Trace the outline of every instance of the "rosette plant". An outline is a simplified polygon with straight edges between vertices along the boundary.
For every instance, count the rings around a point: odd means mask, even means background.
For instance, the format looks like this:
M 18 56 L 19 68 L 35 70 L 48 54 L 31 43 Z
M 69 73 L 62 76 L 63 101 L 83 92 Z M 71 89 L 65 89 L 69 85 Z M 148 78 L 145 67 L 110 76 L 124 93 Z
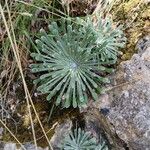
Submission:
M 36 73 L 39 72 L 41 76 L 34 82 L 39 85 L 38 90 L 42 92 L 48 94 L 47 99 L 50 101 L 53 97 L 56 101 L 56 105 L 63 104 L 63 106 L 67 108 L 72 105 L 73 107 L 77 107 L 88 102 L 88 97 L 91 96 L 95 101 L 98 97 L 98 95 L 101 91 L 101 85 L 108 82 L 108 79 L 103 76 L 105 73 L 109 73 L 112 69 L 106 66 L 115 63 L 115 59 L 108 54 L 110 49 L 110 54 L 117 46 L 117 38 L 115 42 L 115 35 L 114 35 L 117 31 L 112 35 L 106 37 L 102 41 L 106 39 L 108 41 L 100 43 L 100 34 L 93 30 L 95 27 L 91 24 L 86 23 L 86 26 L 80 22 L 79 24 L 63 19 L 58 25 L 55 21 L 49 25 L 49 32 L 47 32 L 42 29 L 41 32 L 41 38 L 36 40 L 37 46 L 38 51 L 30 55 L 36 60 L 36 64 L 31 64 L 32 72 Z M 107 26 L 102 27 L 106 30 Z M 108 57 L 104 60 L 105 55 Z M 111 44 L 108 42 L 111 41 Z
M 76 129 L 74 129 L 64 140 L 62 145 L 60 146 L 62 150 L 108 150 L 108 147 L 104 141 L 100 142 L 102 143 L 97 144 L 96 138 L 91 136 L 91 133 L 90 132 L 86 132 L 80 128 Z
M 126 42 L 126 36 L 125 38 L 123 31 L 120 29 L 124 28 L 120 25 L 121 26 L 115 26 L 110 18 L 106 17 L 105 19 L 100 18 L 102 17 L 97 17 L 94 19 L 90 17 L 87 17 L 86 21 L 80 18 L 77 19 L 78 23 L 82 25 L 84 28 L 84 30 L 89 31 L 90 29 L 90 32 L 93 37 L 93 44 L 95 44 L 95 47 L 93 48 L 93 52 L 98 53 L 97 58 L 101 60 L 101 61 L 110 60 L 110 59 L 115 61 L 116 63 L 118 54 L 121 53 L 118 49 L 121 48 L 123 48 Z

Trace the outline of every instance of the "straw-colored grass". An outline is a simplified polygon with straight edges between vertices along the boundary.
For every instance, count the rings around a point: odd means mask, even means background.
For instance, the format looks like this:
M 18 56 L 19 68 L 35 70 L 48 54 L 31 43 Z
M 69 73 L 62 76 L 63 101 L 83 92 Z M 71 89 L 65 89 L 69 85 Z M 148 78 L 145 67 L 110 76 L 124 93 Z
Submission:
M 36 134 L 35 136 L 35 134 L 34 125 L 31 112 L 31 106 L 32 108 L 33 109 L 39 123 L 44 135 L 48 143 L 50 148 L 53 149 L 51 145 L 41 122 L 35 108 L 31 98 L 31 96 L 28 89 L 23 72 L 20 56 L 17 42 L 16 41 L 16 35 L 15 35 L 13 26 L 12 21 L 11 15 L 8 5 L 7 0 L 6 3 L 7 11 L 10 25 L 10 29 L 6 20 L 3 10 L 1 3 L 0 6 L 0 11 L 5 28 L 7 32 L 8 37 L 11 44 L 11 47 L 16 61 L 17 65 L 18 68 L 21 76 L 24 88 L 25 96 L 27 104 L 29 116 L 30 118 L 32 130 L 34 140 L 34 144 L 35 144 L 37 150 Z M 17 141 L 18 142 L 20 141 L 14 136 L 11 131 L 7 129 L 9 128 L 6 128 Z M 7 126 L 1 121 L 5 127 Z

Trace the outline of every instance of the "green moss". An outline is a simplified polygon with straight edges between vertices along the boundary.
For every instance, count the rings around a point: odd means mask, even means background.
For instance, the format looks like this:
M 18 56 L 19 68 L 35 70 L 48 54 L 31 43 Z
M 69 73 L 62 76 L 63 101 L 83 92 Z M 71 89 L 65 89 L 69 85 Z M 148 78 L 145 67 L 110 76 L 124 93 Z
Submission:
M 137 52 L 136 47 L 137 41 L 144 36 L 150 33 L 150 31 L 148 27 L 150 26 L 149 20 L 150 16 L 149 13 L 150 15 L 149 9 L 150 11 L 150 6 L 146 5 L 144 1 L 136 0 L 129 0 L 127 1 L 121 2 L 114 6 L 112 13 L 114 14 L 112 18 L 116 21 L 114 22 L 120 22 L 125 25 L 124 26 L 127 39 L 127 44 L 125 48 L 123 51 L 122 61 L 127 60 L 131 58 L 133 54 Z

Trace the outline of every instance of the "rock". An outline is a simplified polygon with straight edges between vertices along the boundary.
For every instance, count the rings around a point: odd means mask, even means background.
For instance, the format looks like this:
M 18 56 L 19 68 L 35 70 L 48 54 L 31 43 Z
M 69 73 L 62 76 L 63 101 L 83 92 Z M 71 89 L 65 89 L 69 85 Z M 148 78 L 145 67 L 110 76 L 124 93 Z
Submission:
M 14 143 L 6 143 L 4 147 L 4 150 L 16 150 L 17 148 L 16 149 L 16 144 Z
M 36 147 L 38 148 L 36 149 L 35 145 L 30 143 L 29 141 L 28 143 L 26 143 L 24 144 L 24 148 L 27 150 L 49 150 L 48 146 L 47 148 Z M 22 148 L 21 150 L 23 150 Z
M 140 43 L 139 53 L 138 54 L 134 54 L 131 60 L 124 62 L 120 64 L 120 67 L 115 79 L 115 80 L 119 81 L 117 83 L 118 87 L 117 87 L 110 92 L 108 92 L 109 98 L 110 98 L 112 103 L 110 107 L 110 111 L 107 117 L 110 122 L 112 123 L 115 128 L 117 134 L 122 140 L 126 142 L 130 150 L 141 150 L 145 149 L 149 150 L 150 148 L 150 112 L 149 114 L 150 106 L 150 44 L 149 46 L 150 40 L 150 36 L 149 38 L 147 37 L 148 40 L 143 39 L 142 42 L 144 43 Z M 124 84 L 120 83 L 120 81 L 124 81 Z M 121 73 L 124 76 L 120 76 Z
M 50 141 L 50 143 L 51 143 L 54 150 L 60 150 L 61 142 L 62 144 L 63 140 L 67 134 L 68 135 L 71 131 L 72 126 L 72 122 L 69 118 L 68 120 L 64 120 L 66 121 L 60 124 L 56 127 L 55 132 L 53 136 Z
M 138 50 L 138 54 L 134 54 L 130 60 L 123 62 L 119 65 L 118 70 L 114 76 L 112 76 L 113 85 L 107 87 L 105 94 L 101 95 L 98 101 L 93 103 L 88 106 L 87 111 L 85 115 L 87 122 L 95 122 L 92 124 L 99 126 L 104 133 L 110 144 L 115 150 L 125 148 L 123 149 L 136 150 L 150 150 L 150 36 L 147 36 L 138 42 L 137 46 Z M 119 148 L 115 146 L 118 142 Z M 99 115 L 97 114 L 99 110 Z
M 145 36 L 145 37 L 138 41 L 136 48 L 137 49 L 139 54 L 142 54 L 144 50 L 145 52 L 145 48 L 146 50 L 149 46 L 150 48 L 150 36 Z
M 2 139 L 2 137 L 4 129 L 1 127 L 0 128 L 0 139 Z
M 35 145 L 29 142 L 24 144 L 23 147 L 25 148 L 22 148 L 16 145 L 16 143 L 10 142 L 4 143 L 6 142 L 0 142 L 0 150 L 25 150 L 23 149 L 28 150 L 49 150 L 47 146 L 47 148 L 36 147 L 38 148 L 36 149 Z
M 4 143 L 0 141 L 0 150 L 3 150 L 4 148 Z
M 101 143 L 104 141 L 109 148 L 109 150 L 126 150 L 126 143 L 118 137 L 118 136 L 112 126 L 108 120 L 105 116 L 106 115 L 101 114 L 98 109 L 94 108 L 89 108 L 85 114 L 84 116 L 85 120 L 85 129 L 88 131 L 90 131 L 100 144 Z

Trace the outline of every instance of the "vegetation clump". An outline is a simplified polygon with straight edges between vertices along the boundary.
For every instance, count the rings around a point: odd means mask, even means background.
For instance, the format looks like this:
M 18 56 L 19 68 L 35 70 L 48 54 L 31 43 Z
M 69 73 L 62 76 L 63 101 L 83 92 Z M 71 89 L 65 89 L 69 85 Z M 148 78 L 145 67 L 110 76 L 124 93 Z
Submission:
M 78 19 L 74 21 L 68 20 L 63 19 L 60 23 L 52 22 L 49 26 L 49 33 L 48 33 L 42 29 L 41 32 L 42 35 L 41 38 L 36 40 L 38 52 L 30 54 L 37 62 L 31 65 L 32 71 L 33 73 L 41 72 L 41 76 L 34 82 L 39 84 L 38 90 L 43 93 L 48 93 L 47 100 L 50 100 L 54 97 L 56 100 L 56 105 L 63 104 L 63 106 L 67 108 L 71 106 L 76 107 L 80 106 L 88 102 L 88 96 L 91 96 L 94 100 L 98 99 L 98 95 L 101 91 L 102 83 L 107 83 L 110 81 L 103 74 L 109 73 L 113 70 L 108 66 L 115 63 L 117 59 L 118 52 L 118 48 L 123 46 L 125 42 L 125 38 L 122 31 L 118 28 L 113 29 L 112 24 L 108 19 L 103 20 L 99 19 L 96 24 L 93 23 L 91 18 L 89 16 L 86 20 Z
M 61 147 L 64 150 L 108 150 L 108 148 L 105 142 L 104 141 L 101 143 L 97 144 L 96 139 L 94 136 L 93 138 L 89 132 L 85 132 L 84 130 L 81 130 L 81 128 L 77 128 L 79 129 L 76 129 L 72 132 L 65 138 Z

